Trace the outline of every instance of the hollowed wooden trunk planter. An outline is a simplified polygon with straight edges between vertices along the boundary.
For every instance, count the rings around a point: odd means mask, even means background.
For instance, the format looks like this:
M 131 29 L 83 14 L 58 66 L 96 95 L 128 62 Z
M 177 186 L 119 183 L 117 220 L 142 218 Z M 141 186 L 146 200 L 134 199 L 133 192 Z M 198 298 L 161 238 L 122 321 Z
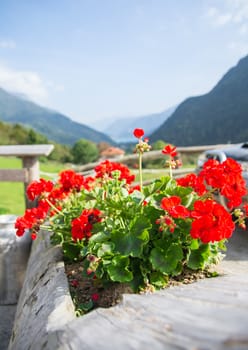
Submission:
M 157 350 L 172 349 L 233 349 L 246 349 L 248 344 L 247 330 L 248 314 L 248 280 L 247 273 L 248 263 L 244 262 L 239 266 L 244 269 L 236 274 L 231 270 L 223 276 L 210 279 L 205 279 L 193 284 L 174 287 L 150 294 L 127 294 L 123 296 L 122 302 L 115 306 L 107 309 L 99 308 L 79 318 L 75 316 L 74 307 L 69 290 L 68 281 L 66 276 L 60 246 L 51 246 L 48 232 L 41 232 L 37 240 L 33 243 L 24 283 L 19 300 L 9 350 L 93 350 L 97 349 L 106 350 L 112 349 L 125 350 L 138 349 L 147 350 L 152 348 Z

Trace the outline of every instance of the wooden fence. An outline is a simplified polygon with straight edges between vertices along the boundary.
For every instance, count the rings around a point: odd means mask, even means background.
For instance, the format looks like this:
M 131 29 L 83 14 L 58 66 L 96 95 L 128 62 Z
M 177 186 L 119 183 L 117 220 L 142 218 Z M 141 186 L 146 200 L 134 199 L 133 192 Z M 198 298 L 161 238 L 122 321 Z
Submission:
M 51 145 L 14 145 L 0 146 L 0 156 L 17 157 L 22 158 L 22 169 L 0 169 L 0 181 L 17 182 L 23 182 L 24 184 L 26 208 L 31 208 L 35 204 L 29 201 L 26 195 L 26 188 L 29 183 L 40 178 L 39 159 L 40 156 L 48 156 L 53 150 L 54 146 L 50 144 Z M 207 150 L 231 146 L 230 144 L 218 145 L 195 146 L 185 147 L 177 147 L 178 154 L 189 154 L 200 153 Z M 99 160 L 98 162 L 88 164 L 77 167 L 76 170 L 84 175 L 86 175 L 92 172 L 95 166 L 99 164 Z M 152 160 L 164 157 L 161 151 L 151 151 L 143 154 L 143 160 Z M 124 164 L 137 159 L 137 154 L 125 156 L 117 161 Z M 175 169 L 174 172 L 175 177 L 183 175 L 193 171 L 190 169 L 181 168 L 183 169 Z
M 180 154 L 195 154 L 205 152 L 203 151 L 219 148 L 229 147 L 234 145 L 228 144 L 218 144 L 216 145 L 195 146 L 181 147 L 177 147 L 177 152 Z M 153 160 L 158 159 L 164 157 L 164 156 L 161 151 L 162 150 L 154 150 L 156 151 L 151 151 L 143 153 L 143 159 L 146 160 Z M 96 166 L 99 164 L 99 160 L 98 162 L 90 163 L 83 165 L 77 167 L 77 171 L 84 173 L 87 173 L 87 171 L 91 171 Z M 132 161 L 137 160 L 137 154 L 133 154 L 131 155 L 127 155 L 123 157 L 118 159 L 118 161 L 124 164 L 129 162 Z
M 24 182 L 24 192 L 26 195 L 26 188 L 30 182 L 34 181 L 39 179 L 40 175 L 39 164 L 39 156 L 48 156 L 53 150 L 54 146 L 45 144 L 46 145 L 14 145 L 0 146 L 0 156 L 14 157 L 18 157 L 22 159 L 22 169 L 0 169 L 0 181 L 15 182 Z M 25 194 L 26 208 L 31 208 L 35 204 L 29 201 Z

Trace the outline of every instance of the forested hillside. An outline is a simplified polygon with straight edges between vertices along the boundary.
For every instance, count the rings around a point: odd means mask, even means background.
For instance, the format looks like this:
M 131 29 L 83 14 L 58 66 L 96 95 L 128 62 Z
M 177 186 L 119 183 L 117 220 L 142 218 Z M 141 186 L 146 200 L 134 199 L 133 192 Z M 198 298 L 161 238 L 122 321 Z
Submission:
M 6 123 L 0 121 L 0 145 L 31 144 L 54 144 L 54 150 L 49 157 L 49 159 L 58 161 L 63 162 L 67 162 L 72 160 L 71 150 L 69 146 L 59 144 L 49 140 L 44 136 L 36 132 L 32 129 L 26 128 L 18 124 L 13 125 Z
M 236 143 L 248 140 L 248 55 L 240 60 L 238 64 L 227 72 L 214 88 L 208 93 L 201 96 L 189 98 L 179 105 L 173 114 L 166 120 L 164 124 L 153 133 L 150 138 L 151 142 L 161 139 L 179 146 L 200 145 L 224 143 Z
M 0 88 L 0 120 L 13 124 L 17 123 L 33 129 L 38 132 L 44 135 L 48 138 L 62 144 L 72 145 L 78 140 L 82 138 L 98 143 L 99 142 L 105 142 L 114 143 L 108 136 L 85 125 L 75 122 L 68 117 L 60 113 L 40 106 L 30 101 L 18 97 Z

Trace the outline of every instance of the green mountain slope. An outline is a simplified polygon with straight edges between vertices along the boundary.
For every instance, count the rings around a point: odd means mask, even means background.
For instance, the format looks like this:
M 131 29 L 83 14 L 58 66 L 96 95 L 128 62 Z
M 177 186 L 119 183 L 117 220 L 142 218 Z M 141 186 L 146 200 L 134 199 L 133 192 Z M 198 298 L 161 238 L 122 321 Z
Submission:
M 234 67 L 230 69 L 212 90 L 208 93 L 201 96 L 189 98 L 182 102 L 175 111 L 150 137 L 151 142 L 161 139 L 179 146 L 202 145 L 224 143 L 230 142 L 235 143 L 246 141 L 248 140 L 248 56 L 246 56 Z
M 11 94 L 0 88 L 0 120 L 10 123 L 17 123 L 29 127 L 46 136 L 48 139 L 53 140 L 59 143 L 64 144 L 72 145 L 79 139 L 83 138 L 97 143 L 104 142 L 113 143 L 110 137 L 87 126 L 73 121 L 65 115 L 59 113 L 40 106 L 30 101 L 19 98 L 12 94 Z

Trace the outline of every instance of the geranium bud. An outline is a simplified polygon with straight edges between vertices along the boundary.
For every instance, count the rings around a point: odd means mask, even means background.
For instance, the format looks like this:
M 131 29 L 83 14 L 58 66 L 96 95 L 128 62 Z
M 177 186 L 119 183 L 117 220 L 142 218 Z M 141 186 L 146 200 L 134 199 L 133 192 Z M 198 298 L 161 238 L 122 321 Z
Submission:
M 98 301 L 99 297 L 99 294 L 95 293 L 93 294 L 92 294 L 91 298 L 93 302 L 94 302 Z
M 75 279 L 71 281 L 71 287 L 72 285 L 75 289 L 76 288 L 80 285 L 79 284 L 78 280 Z
M 37 234 L 33 232 L 31 235 L 31 239 L 34 240 L 37 238 Z

